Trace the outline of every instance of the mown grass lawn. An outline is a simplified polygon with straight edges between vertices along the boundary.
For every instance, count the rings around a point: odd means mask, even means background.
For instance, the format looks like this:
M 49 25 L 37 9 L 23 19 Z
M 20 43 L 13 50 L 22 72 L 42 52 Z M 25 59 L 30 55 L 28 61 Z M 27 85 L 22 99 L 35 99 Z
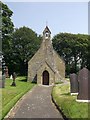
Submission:
M 78 118 L 82 119 L 82 118 L 86 119 L 84 118 L 88 118 L 89 113 L 88 109 L 90 104 L 86 103 L 82 103 L 76 102 L 77 96 L 71 96 L 70 93 L 70 85 L 68 84 L 60 84 L 62 85 L 58 85 L 54 87 L 52 92 L 53 98 L 56 102 L 57 104 L 60 108 L 66 117 L 71 119 L 74 118 L 75 118 L 75 120 L 79 119 Z
M 5 87 L 6 88 L 0 89 L 0 93 L 2 93 L 2 118 L 6 117 L 5 116 L 15 104 L 24 94 L 32 88 L 35 84 L 34 84 L 27 82 L 26 81 L 26 77 L 17 77 L 16 80 L 16 87 L 14 87 L 10 86 L 12 82 L 12 80 L 8 79 L 7 80 L 6 78 Z

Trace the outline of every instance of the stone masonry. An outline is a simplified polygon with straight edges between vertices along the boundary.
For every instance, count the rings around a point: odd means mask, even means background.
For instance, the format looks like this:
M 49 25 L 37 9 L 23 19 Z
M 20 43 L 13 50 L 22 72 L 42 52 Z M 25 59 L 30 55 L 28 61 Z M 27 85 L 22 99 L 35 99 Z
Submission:
M 65 76 L 65 64 L 63 60 L 59 56 L 53 48 L 52 43 L 51 37 L 51 33 L 48 27 L 46 25 L 46 27 L 43 32 L 43 39 L 41 45 L 39 49 L 36 53 L 31 59 L 28 63 L 28 81 L 35 81 L 38 83 L 36 84 L 41 84 L 41 85 L 45 83 L 46 85 L 47 83 L 48 80 L 49 82 L 48 86 L 49 85 L 53 85 L 56 82 L 62 80 L 63 80 L 63 79 Z M 44 74 L 44 71 L 46 71 L 46 74 Z

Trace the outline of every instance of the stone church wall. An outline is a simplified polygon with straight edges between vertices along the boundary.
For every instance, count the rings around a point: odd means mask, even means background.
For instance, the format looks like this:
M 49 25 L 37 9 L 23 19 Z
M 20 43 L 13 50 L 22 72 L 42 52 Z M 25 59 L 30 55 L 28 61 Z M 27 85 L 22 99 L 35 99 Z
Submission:
M 44 38 L 41 45 L 39 49 L 36 53 L 28 63 L 28 81 L 30 81 L 37 80 L 37 84 L 42 84 L 43 77 L 42 76 L 43 72 L 46 70 L 48 71 L 49 75 L 49 83 L 51 86 L 53 82 L 54 85 L 55 81 L 59 81 L 63 79 L 65 76 L 65 64 L 64 62 L 55 51 L 53 48 L 52 43 L 50 36 L 51 33 L 48 27 L 46 25 L 46 27 L 43 33 L 43 38 Z M 48 38 L 45 38 L 45 36 L 48 31 L 48 36 L 49 34 Z
M 43 58 L 44 57 L 43 52 L 40 52 L 40 48 L 37 52 L 28 63 L 28 80 L 31 81 L 33 80 L 37 72 L 36 69 L 37 71 L 36 67 L 37 69 L 37 65 L 39 67 L 41 64 L 41 62 Z
M 65 78 L 65 63 L 59 56 L 56 52 L 55 50 L 54 53 L 55 63 L 58 71 L 61 76 L 61 77 Z
M 51 70 L 49 66 L 45 63 L 38 71 L 37 74 L 37 79 L 38 83 L 37 81 L 38 84 L 42 84 L 43 78 L 43 76 L 42 75 L 45 70 L 47 70 L 49 73 L 49 85 L 52 85 L 55 81 L 55 75 L 54 71 Z

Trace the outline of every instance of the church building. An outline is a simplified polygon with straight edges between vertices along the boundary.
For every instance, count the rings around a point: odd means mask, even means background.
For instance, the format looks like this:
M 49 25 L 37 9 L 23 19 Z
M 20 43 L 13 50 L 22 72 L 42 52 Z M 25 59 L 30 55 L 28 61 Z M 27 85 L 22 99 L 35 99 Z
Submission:
M 62 59 L 53 48 L 51 37 L 51 32 L 48 27 L 49 26 L 46 26 L 43 32 L 43 39 L 41 45 L 39 49 L 31 59 L 28 63 L 28 81 L 37 82 L 37 84 L 44 85 L 52 85 L 56 83 L 57 82 L 62 81 L 65 77 L 65 63 Z

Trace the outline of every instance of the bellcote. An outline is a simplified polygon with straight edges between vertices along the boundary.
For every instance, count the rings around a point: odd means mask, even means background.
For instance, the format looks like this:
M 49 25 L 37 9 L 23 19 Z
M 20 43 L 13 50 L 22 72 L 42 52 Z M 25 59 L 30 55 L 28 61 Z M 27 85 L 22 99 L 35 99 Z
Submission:
M 50 39 L 51 37 L 51 32 L 48 27 L 49 26 L 46 26 L 43 32 L 43 38 L 46 39 Z

